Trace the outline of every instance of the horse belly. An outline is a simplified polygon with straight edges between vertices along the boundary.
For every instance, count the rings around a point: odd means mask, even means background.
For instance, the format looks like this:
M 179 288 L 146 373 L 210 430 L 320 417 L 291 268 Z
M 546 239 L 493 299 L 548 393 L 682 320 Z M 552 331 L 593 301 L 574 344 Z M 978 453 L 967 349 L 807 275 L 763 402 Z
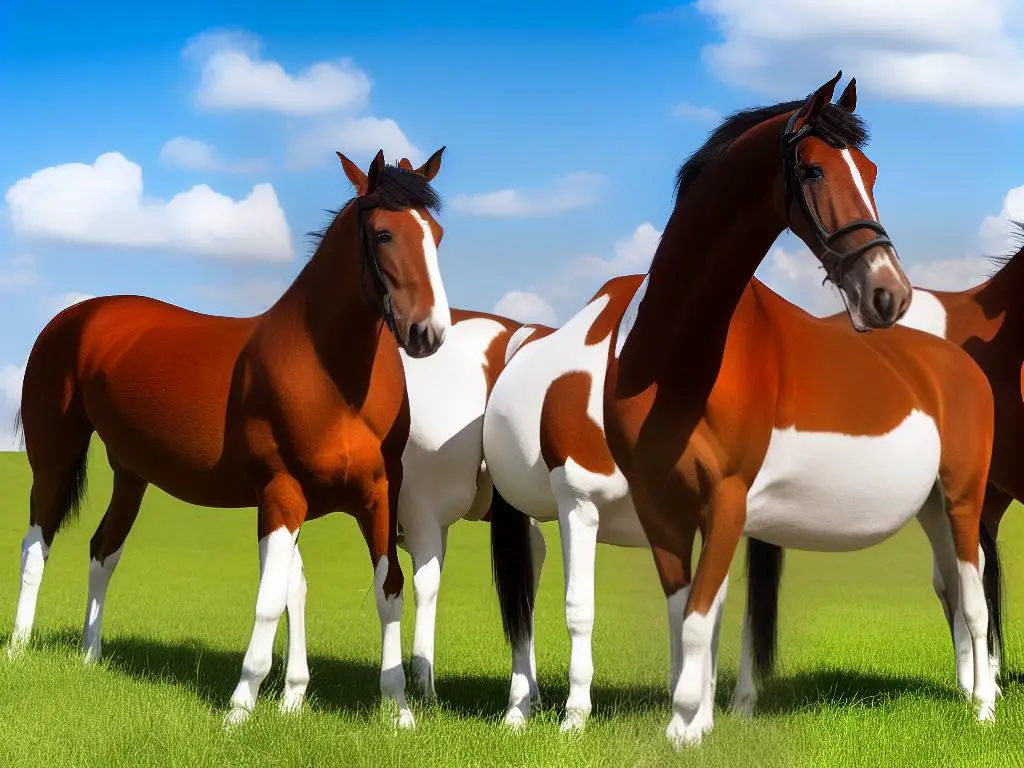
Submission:
M 871 546 L 891 536 L 919 512 L 937 481 L 941 450 L 939 431 L 932 417 L 914 410 L 900 425 L 887 434 L 876 436 L 857 436 L 820 432 L 801 432 L 793 428 L 774 430 L 763 465 L 749 491 L 745 534 L 782 547 L 820 551 L 851 551 Z

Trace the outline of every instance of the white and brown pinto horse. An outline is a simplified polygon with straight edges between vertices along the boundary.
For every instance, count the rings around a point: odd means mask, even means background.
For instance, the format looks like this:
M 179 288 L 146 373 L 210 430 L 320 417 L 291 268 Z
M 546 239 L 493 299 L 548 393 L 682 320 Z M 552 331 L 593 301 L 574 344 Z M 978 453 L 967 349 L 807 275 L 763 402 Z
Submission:
M 856 115 L 852 81 L 836 106 L 830 102 L 838 75 L 804 101 L 738 113 L 725 121 L 679 171 L 676 205 L 647 275 L 612 280 L 563 328 L 522 344 L 496 383 L 484 419 L 484 453 L 495 487 L 494 519 L 520 510 L 539 520 L 558 518 L 565 561 L 567 623 L 571 640 L 570 689 L 563 729 L 581 728 L 591 709 L 595 542 L 652 547 L 669 613 L 673 715 L 666 734 L 675 746 L 698 743 L 712 725 L 718 630 L 732 556 L 744 533 L 784 546 L 829 551 L 864 549 L 890 536 L 916 515 L 923 522 L 947 579 L 949 602 L 963 612 L 973 641 L 975 670 L 988 667 L 987 612 L 978 559 L 978 525 L 991 448 L 992 398 L 985 377 L 965 353 L 944 341 L 910 331 L 863 334 L 814 318 L 751 281 L 759 261 L 787 225 L 802 237 L 843 292 L 856 328 L 889 328 L 904 313 L 911 290 L 878 219 L 871 193 L 876 169 L 861 151 L 866 131 Z M 500 599 L 527 593 L 531 569 L 497 563 Z M 980 720 L 993 718 L 995 691 L 990 675 L 978 674 L 974 690 Z M 520 724 L 530 712 L 524 683 L 513 678 L 507 722 Z M 522 644 L 531 632 L 525 608 L 511 642 Z M 695 572 L 690 559 L 698 530 L 703 541 Z M 927 505 L 936 488 L 946 505 Z M 495 555 L 524 558 L 494 545 Z
M 39 335 L 27 362 L 21 409 L 27 455 L 33 473 L 28 532 L 22 544 L 20 596 L 10 650 L 15 651 L 29 641 L 42 574 L 56 532 L 77 513 L 85 488 L 88 445 L 94 431 L 103 440 L 114 474 L 112 499 L 90 545 L 89 591 L 83 638 L 87 661 L 100 657 L 102 612 L 107 588 L 150 483 L 191 504 L 220 508 L 256 507 L 260 576 L 253 631 L 225 725 L 246 721 L 271 666 L 274 637 L 285 606 L 301 615 L 305 586 L 296 542 L 303 522 L 342 509 L 355 516 L 369 549 L 382 634 L 381 692 L 397 706 L 398 725 L 414 724 L 406 698 L 400 639 L 403 575 L 395 552 L 403 453 L 409 433 L 409 409 L 399 345 L 412 357 L 427 357 L 440 349 L 452 320 L 436 257 L 443 230 L 432 215 L 441 201 L 429 183 L 440 168 L 441 149 L 417 173 L 387 164 L 378 152 L 367 174 L 339 153 L 344 171 L 358 193 L 325 229 L 316 252 L 281 298 L 266 313 L 250 318 L 214 317 L 139 296 L 109 296 L 82 302 L 56 316 Z M 282 710 L 300 706 L 308 682 L 303 621 L 290 621 L 288 664 Z
M 1014 254 L 993 259 L 1001 268 L 981 284 L 961 292 L 933 291 L 915 287 L 911 306 L 898 324 L 943 338 L 963 348 L 986 374 L 994 396 L 995 424 L 991 465 L 982 516 L 981 540 L 984 580 L 990 611 L 990 669 L 998 681 L 1002 640 L 1000 568 L 996 542 L 1000 521 L 1013 500 L 1024 500 L 1024 303 L 1024 247 Z M 751 537 L 748 541 L 748 570 L 761 576 L 749 583 L 747 629 L 742 637 L 740 670 L 734 701 L 741 702 L 744 709 L 752 709 L 757 699 L 757 681 L 771 675 L 775 653 L 778 592 L 782 569 L 783 549 Z M 961 685 L 969 695 L 973 687 L 971 638 L 960 614 L 953 615 L 945 593 L 945 578 L 936 561 L 932 581 L 951 627 Z M 832 322 L 842 322 L 841 316 L 833 316 Z

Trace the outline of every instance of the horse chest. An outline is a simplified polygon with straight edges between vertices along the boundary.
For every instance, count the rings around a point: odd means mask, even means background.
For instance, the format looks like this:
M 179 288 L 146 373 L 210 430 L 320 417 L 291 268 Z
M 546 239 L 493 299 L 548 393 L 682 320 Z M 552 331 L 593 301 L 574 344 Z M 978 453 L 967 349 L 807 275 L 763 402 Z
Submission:
M 802 432 L 794 428 L 774 429 L 764 460 L 749 492 L 745 534 L 783 547 L 824 551 L 845 551 L 866 548 L 892 535 L 917 514 L 937 481 L 941 449 L 939 431 L 931 417 L 915 409 L 892 431 L 881 435 L 857 436 L 824 432 Z

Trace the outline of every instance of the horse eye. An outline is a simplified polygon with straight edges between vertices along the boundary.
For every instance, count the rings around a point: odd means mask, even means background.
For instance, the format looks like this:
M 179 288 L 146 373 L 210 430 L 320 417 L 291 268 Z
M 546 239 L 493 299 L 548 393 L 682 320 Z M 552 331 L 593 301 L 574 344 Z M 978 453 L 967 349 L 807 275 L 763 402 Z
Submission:
M 805 180 L 815 180 L 823 178 L 823 172 L 821 168 L 817 166 L 801 166 L 802 175 Z
M 392 235 L 390 231 L 382 230 L 377 233 L 376 238 L 376 242 L 379 244 L 389 243 L 392 239 Z

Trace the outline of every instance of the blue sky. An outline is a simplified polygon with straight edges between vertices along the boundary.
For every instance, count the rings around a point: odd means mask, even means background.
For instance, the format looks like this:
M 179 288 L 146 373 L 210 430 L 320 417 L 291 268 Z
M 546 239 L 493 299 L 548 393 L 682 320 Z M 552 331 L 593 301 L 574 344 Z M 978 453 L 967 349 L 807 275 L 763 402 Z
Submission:
M 441 268 L 453 306 L 489 310 L 496 306 L 523 319 L 566 320 L 608 276 L 644 270 L 669 212 L 674 171 L 724 112 L 803 95 L 842 68 L 860 85 L 860 110 L 873 127 L 869 154 L 880 168 L 875 200 L 912 276 L 920 285 L 960 289 L 976 281 L 985 268 L 978 253 L 1005 249 L 1004 217 L 1023 214 L 1024 144 L 1019 140 L 1024 102 L 1019 4 L 988 0 L 949 0 L 940 14 L 915 1 L 895 10 L 879 0 L 833 5 L 803 0 L 705 0 L 679 7 L 654 3 L 309 3 L 141 3 L 7 0 L 0 9 L 0 185 L 5 193 L 0 234 L 0 448 L 20 390 L 20 370 L 38 332 L 59 307 L 79 296 L 140 292 L 206 312 L 248 314 L 262 310 L 299 271 L 309 247 L 303 233 L 324 224 L 324 211 L 352 194 L 333 153 L 341 149 L 364 167 L 381 144 L 392 161 L 404 150 L 424 157 L 442 144 L 448 147 L 436 185 L 447 201 Z M 785 237 L 759 274 L 785 295 L 817 312 L 834 306 L 813 265 L 793 240 Z M 185 192 L 176 216 L 163 205 Z M 101 172 L 88 167 L 109 152 Z M 141 168 L 143 193 L 131 186 Z

